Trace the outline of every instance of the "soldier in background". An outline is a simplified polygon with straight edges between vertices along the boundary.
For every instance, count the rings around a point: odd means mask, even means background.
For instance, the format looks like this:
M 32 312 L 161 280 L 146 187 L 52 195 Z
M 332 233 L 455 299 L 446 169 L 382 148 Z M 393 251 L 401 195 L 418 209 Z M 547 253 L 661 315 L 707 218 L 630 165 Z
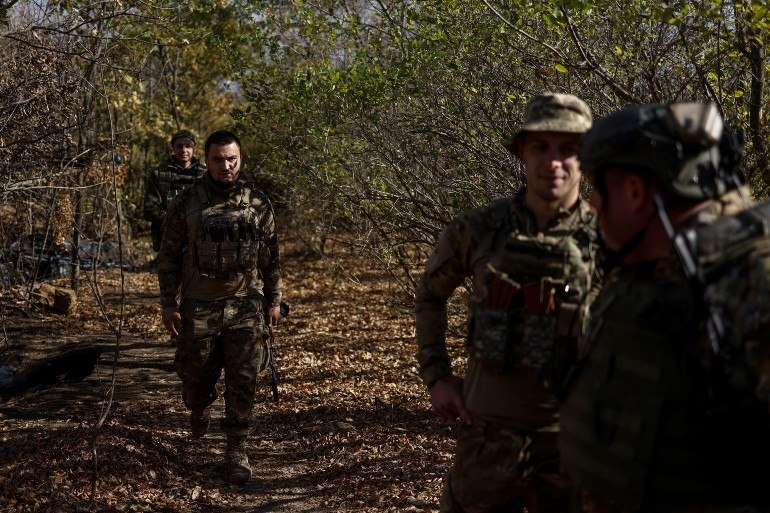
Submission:
M 592 203 L 597 208 L 601 232 L 620 265 L 607 275 L 601 292 L 593 307 L 584 347 L 585 355 L 562 411 L 560 443 L 565 469 L 572 475 L 577 492 L 575 510 L 603 513 L 646 512 L 686 513 L 770 511 L 767 464 L 770 459 L 770 425 L 768 418 L 770 379 L 770 204 L 754 205 L 747 187 L 740 187 L 735 173 L 742 153 L 735 137 L 725 128 L 714 104 L 658 104 L 629 107 L 600 121 L 582 139 L 579 150 L 581 164 L 593 183 Z
M 223 370 L 225 375 L 225 415 L 220 425 L 227 438 L 226 464 L 229 481 L 238 485 L 249 482 L 251 474 L 245 443 L 253 424 L 251 417 L 258 375 L 267 363 L 266 322 L 275 327 L 280 316 L 281 284 L 279 249 L 273 210 L 267 198 L 242 176 L 241 143 L 236 135 L 227 131 L 219 131 L 210 135 L 205 144 L 205 157 L 208 170 L 195 185 L 184 190 L 171 201 L 163 228 L 163 235 L 158 260 L 158 274 L 163 325 L 177 340 L 175 364 L 183 386 L 182 398 L 190 411 L 191 437 L 200 438 L 207 433 L 210 422 L 210 407 L 217 397 L 216 384 Z
M 144 203 L 144 218 L 151 223 L 151 231 L 153 250 L 158 251 L 160 247 L 161 235 L 161 229 L 170 199 L 192 184 L 199 177 L 205 172 L 205 168 L 194 155 L 196 146 L 194 134 L 187 130 L 178 130 L 172 137 L 170 143 L 172 152 L 166 161 L 162 162 L 150 174 L 147 181 Z
M 444 229 L 428 261 L 416 294 L 416 335 L 421 378 L 429 389 L 431 404 L 439 416 L 448 421 L 461 420 L 454 463 L 444 481 L 441 512 L 497 512 L 520 511 L 525 507 L 532 511 L 564 511 L 569 494 L 559 477 L 556 443 L 558 425 L 556 392 L 576 350 L 593 273 L 596 231 L 594 213 L 578 194 L 581 175 L 577 154 L 578 139 L 591 125 L 591 111 L 583 101 L 572 95 L 547 93 L 536 97 L 526 107 L 524 126 L 506 146 L 522 160 L 526 173 L 526 187 L 514 196 L 461 215 Z M 445 340 L 448 298 L 469 276 L 473 282 L 468 329 L 469 358 L 466 379 L 454 375 Z

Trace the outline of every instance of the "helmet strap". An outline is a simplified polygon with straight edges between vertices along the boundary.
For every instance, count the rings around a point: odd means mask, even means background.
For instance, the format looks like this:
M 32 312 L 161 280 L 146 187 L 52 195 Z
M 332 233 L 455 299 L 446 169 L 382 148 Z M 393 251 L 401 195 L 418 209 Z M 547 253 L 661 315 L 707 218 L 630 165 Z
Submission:
M 641 228 L 623 245 L 616 251 L 611 251 L 605 247 L 605 253 L 606 255 L 600 265 L 604 272 L 608 272 L 615 267 L 622 264 L 624 258 L 636 248 L 642 241 L 655 214 L 652 214 L 646 224 Z
M 634 234 L 622 247 L 618 249 L 616 253 L 616 257 L 621 261 L 639 245 L 643 239 L 652 220 L 652 215 L 646 224 Z
M 693 256 L 688 248 L 684 239 L 674 231 L 673 225 L 667 213 L 664 202 L 659 194 L 655 194 L 653 198 L 659 218 L 660 218 L 664 228 L 674 247 L 679 257 L 687 277 L 692 278 L 697 277 L 699 270 Z

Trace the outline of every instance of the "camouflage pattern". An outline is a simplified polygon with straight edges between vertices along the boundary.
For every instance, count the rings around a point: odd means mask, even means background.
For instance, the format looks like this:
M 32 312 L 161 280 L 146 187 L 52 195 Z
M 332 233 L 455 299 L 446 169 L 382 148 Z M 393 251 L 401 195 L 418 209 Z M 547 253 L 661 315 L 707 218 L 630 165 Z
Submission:
M 592 115 L 590 109 L 585 102 L 573 95 L 557 93 L 544 93 L 533 98 L 525 108 L 523 127 L 504 143 L 505 147 L 515 155 L 519 156 L 519 148 L 522 137 L 528 132 L 546 132 L 585 133 L 592 125 Z
M 554 230 L 547 236 L 541 233 L 531 236 L 514 231 L 492 255 L 488 264 L 487 292 L 482 302 L 473 304 L 473 328 L 470 337 L 475 359 L 510 369 L 517 363 L 534 369 L 544 376 L 553 372 L 556 326 L 572 326 L 572 333 L 564 333 L 576 343 L 584 324 L 587 305 L 582 304 L 582 292 L 590 290 L 593 268 L 592 241 L 596 236 L 591 227 L 580 227 L 560 232 Z M 581 252 L 580 244 L 585 244 L 585 250 Z M 573 308 L 562 308 L 569 303 Z
M 210 278 L 229 278 L 251 272 L 258 266 L 265 267 L 270 263 L 270 252 L 256 217 L 259 213 L 254 211 L 248 200 L 250 191 L 244 189 L 242 200 L 235 204 L 228 203 L 220 204 L 206 204 L 200 213 L 200 222 L 198 226 L 198 235 L 193 242 L 192 249 L 196 269 L 202 276 Z
M 541 433 L 502 429 L 495 425 L 484 421 L 477 421 L 471 426 L 462 425 L 459 429 L 457 451 L 452 469 L 445 477 L 440 506 L 441 513 L 484 513 L 492 511 L 507 512 L 527 511 L 534 512 L 542 511 L 565 512 L 568 508 L 569 495 L 567 483 L 559 473 L 555 433 Z
M 734 191 L 713 202 L 692 219 L 693 232 L 707 238 L 694 252 L 706 276 L 705 290 L 693 293 L 692 283 L 685 279 L 679 258 L 673 250 L 668 257 L 642 264 L 622 266 L 609 274 L 594 306 L 585 344 L 588 355 L 563 408 L 560 444 L 564 463 L 581 491 L 583 512 L 651 512 L 736 511 L 747 504 L 766 512 L 770 506 L 766 472 L 761 471 L 770 459 L 770 269 L 770 239 L 766 234 L 770 205 L 749 211 L 743 194 Z M 725 330 L 716 354 L 706 328 L 708 312 L 704 300 L 715 312 Z M 748 225 L 755 226 L 754 237 L 741 239 L 741 230 Z
M 416 335 L 420 376 L 428 387 L 451 372 L 451 362 L 446 347 L 447 299 L 468 277 L 472 279 L 470 334 L 472 339 L 464 391 L 465 404 L 476 422 L 489 432 L 504 433 L 507 441 L 500 441 L 488 455 L 478 447 L 492 447 L 465 428 L 458 439 L 457 452 L 442 502 L 443 511 L 498 511 L 473 504 L 504 505 L 514 496 L 522 497 L 526 489 L 532 491 L 524 477 L 521 448 L 524 439 L 534 433 L 556 432 L 558 428 L 557 405 L 551 374 L 559 329 L 562 324 L 556 315 L 562 299 L 554 294 L 555 287 L 540 279 L 530 280 L 523 266 L 534 246 L 546 247 L 552 243 L 563 248 L 554 282 L 562 280 L 565 261 L 574 262 L 586 278 L 594 256 L 595 214 L 582 199 L 571 209 L 558 211 L 541 233 L 522 192 L 515 196 L 464 214 L 448 225 L 440 236 L 416 291 Z M 550 257 L 529 262 L 533 268 L 554 263 Z M 500 361 L 500 354 L 511 350 L 514 355 L 507 365 Z M 512 291 L 504 287 L 512 282 L 518 287 Z M 508 314 L 519 315 L 520 324 Z M 548 453 L 555 453 L 555 439 Z M 505 314 L 498 315 L 504 302 Z M 512 307 L 512 298 L 521 303 Z M 474 325 L 483 327 L 476 333 Z M 511 338 L 511 330 L 518 335 Z
M 723 123 L 716 105 L 692 103 L 632 105 L 607 116 L 598 121 L 594 127 L 580 139 L 578 151 L 581 167 L 587 178 L 597 185 L 602 193 L 604 173 L 613 168 L 632 170 L 643 176 L 655 177 L 667 193 L 680 198 L 697 199 L 717 198 L 736 186 L 733 176 L 740 162 L 742 150 L 738 136 Z
M 223 370 L 225 374 L 225 415 L 221 422 L 221 429 L 228 436 L 247 436 L 252 428 L 251 414 L 253 406 L 258 375 L 266 367 L 267 357 L 265 321 L 261 296 L 248 296 L 209 301 L 183 300 L 180 309 L 182 316 L 182 329 L 177 340 L 175 364 L 183 385 L 182 396 L 186 406 L 192 410 L 201 410 L 212 404 L 217 398 L 216 384 Z
M 279 306 L 281 299 L 280 259 L 273 210 L 267 198 L 242 179 L 229 186 L 218 185 L 207 172 L 194 186 L 184 190 L 171 201 L 164 225 L 161 247 L 157 258 L 161 305 L 165 308 L 179 305 L 177 297 L 181 296 L 182 329 L 178 341 L 176 364 L 183 386 L 183 398 L 189 409 L 199 410 L 211 404 L 216 398 L 216 384 L 224 368 L 225 374 L 225 416 L 221 427 L 229 438 L 247 436 L 249 429 L 257 376 L 267 363 L 265 309 Z M 265 259 L 237 272 L 205 276 L 201 274 L 196 246 L 203 236 L 204 216 L 208 212 L 221 212 L 220 220 L 233 213 L 240 220 L 248 219 L 250 226 L 241 226 L 243 233 L 260 234 L 260 243 L 266 248 Z M 231 241 L 235 234 L 231 231 L 228 235 Z
M 523 285 L 521 294 L 523 317 L 529 315 L 538 317 L 543 308 L 549 308 L 555 298 L 551 297 L 552 287 L 541 286 L 539 278 L 535 287 L 525 275 L 526 269 L 518 269 L 513 279 L 505 270 L 513 274 L 511 267 L 523 264 L 532 257 L 528 253 L 532 248 L 518 248 L 526 254 L 502 256 L 500 250 L 505 244 L 546 245 L 550 244 L 569 245 L 569 258 L 584 279 L 593 267 L 596 234 L 595 215 L 587 203 L 581 200 L 573 209 L 558 211 L 543 233 L 537 230 L 534 215 L 525 204 L 523 191 L 515 197 L 463 214 L 445 228 L 427 262 L 425 271 L 416 291 L 416 326 L 420 374 L 428 388 L 437 380 L 451 373 L 451 362 L 446 349 L 445 335 L 447 318 L 446 305 L 448 298 L 467 277 L 472 277 L 473 292 L 469 301 L 476 313 L 497 308 L 480 308 L 494 300 L 494 296 L 506 296 L 505 292 L 494 293 L 492 289 L 501 277 L 508 283 L 516 279 Z M 541 361 L 542 357 L 536 353 L 545 346 L 521 338 L 524 346 L 520 349 L 520 361 Z M 522 325 L 519 329 L 538 332 L 538 322 L 534 320 L 528 326 Z M 553 329 L 547 347 L 552 348 L 556 325 L 550 324 Z M 533 259 L 529 265 L 541 267 L 543 260 Z M 502 219 L 496 220 L 495 212 L 504 211 Z M 490 269 L 490 262 L 496 263 L 499 269 Z M 531 351 L 523 350 L 527 345 L 534 346 Z M 558 242 L 569 236 L 571 242 Z M 482 347 L 486 341 L 473 341 Z M 547 297 L 542 297 L 541 292 L 547 292 Z
M 184 138 L 188 139 L 194 144 L 196 143 L 196 139 L 194 134 L 190 131 L 185 129 L 181 129 L 174 133 L 171 138 L 170 143 L 172 147 L 173 147 L 176 140 Z
M 158 256 L 158 273 L 160 288 L 160 302 L 163 307 L 176 306 L 178 293 L 184 299 L 207 301 L 238 296 L 264 296 L 267 309 L 280 305 L 281 295 L 280 257 L 273 210 L 269 200 L 251 184 L 241 179 L 231 186 L 222 189 L 207 172 L 196 185 L 185 190 L 172 200 L 164 223 L 162 244 Z M 248 220 L 249 226 L 243 226 L 243 233 L 260 236 L 258 242 L 260 249 L 261 261 L 242 269 L 228 268 L 221 274 L 205 272 L 209 266 L 200 259 L 214 258 L 208 244 L 201 249 L 206 233 L 204 220 L 213 212 L 220 213 L 219 219 L 231 214 L 242 221 Z M 228 240 L 232 241 L 236 234 L 226 233 Z
M 157 252 L 160 246 L 162 225 L 170 200 L 192 184 L 206 172 L 205 166 L 197 158 L 193 158 L 189 167 L 185 169 L 180 166 L 172 154 L 167 161 L 161 163 L 150 174 L 148 178 L 145 192 L 143 218 L 151 223 L 153 247 Z

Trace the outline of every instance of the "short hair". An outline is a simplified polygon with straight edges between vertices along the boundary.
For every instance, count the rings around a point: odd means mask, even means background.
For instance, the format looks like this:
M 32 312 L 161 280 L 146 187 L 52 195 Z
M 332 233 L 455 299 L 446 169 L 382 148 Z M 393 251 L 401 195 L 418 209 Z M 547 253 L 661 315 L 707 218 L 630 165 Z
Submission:
M 238 147 L 240 151 L 241 147 L 241 141 L 233 132 L 226 130 L 219 130 L 209 135 L 205 143 L 204 149 L 206 156 L 210 148 L 213 144 L 222 145 L 228 145 L 234 142 Z

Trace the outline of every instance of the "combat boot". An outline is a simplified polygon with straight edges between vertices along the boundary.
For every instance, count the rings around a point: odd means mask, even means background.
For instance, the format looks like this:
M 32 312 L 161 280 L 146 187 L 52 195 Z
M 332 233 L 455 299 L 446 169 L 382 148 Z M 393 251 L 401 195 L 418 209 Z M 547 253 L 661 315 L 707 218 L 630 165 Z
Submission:
M 227 441 L 226 464 L 229 482 L 235 484 L 244 484 L 250 481 L 252 473 L 248 458 L 245 449 L 245 443 L 246 437 L 228 437 Z
M 207 432 L 210 426 L 210 407 L 201 410 L 199 409 L 192 410 L 190 414 L 190 430 L 191 428 L 190 438 L 195 439 L 203 437 Z

